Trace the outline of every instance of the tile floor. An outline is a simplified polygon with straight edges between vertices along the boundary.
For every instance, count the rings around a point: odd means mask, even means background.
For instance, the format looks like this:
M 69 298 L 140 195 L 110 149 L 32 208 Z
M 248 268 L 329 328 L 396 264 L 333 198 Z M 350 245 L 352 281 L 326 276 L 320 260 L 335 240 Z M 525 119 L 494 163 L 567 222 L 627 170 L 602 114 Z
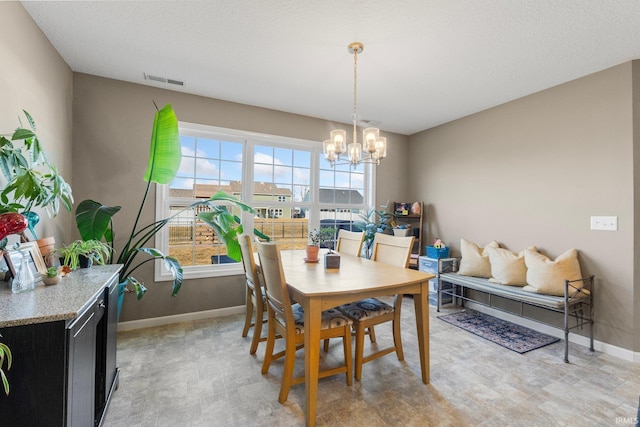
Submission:
M 630 425 L 628 418 L 636 417 L 640 390 L 640 364 L 629 362 L 574 344 L 570 346 L 570 364 L 563 363 L 561 342 L 521 355 L 489 342 L 437 319 L 434 307 L 430 307 L 431 384 L 421 384 L 412 300 L 405 298 L 403 305 L 402 332 L 405 361 L 399 362 L 394 353 L 364 365 L 362 381 L 348 388 L 343 375 L 320 380 L 317 417 L 317 426 L 605 426 Z M 243 314 L 119 333 L 118 362 L 121 369 L 120 383 L 108 410 L 105 426 L 304 426 L 304 385 L 293 386 L 287 402 L 280 404 L 277 400 L 283 361 L 274 362 L 267 376 L 260 373 L 265 343 L 260 344 L 256 356 L 249 355 L 250 336 L 242 339 Z M 391 342 L 390 324 L 376 327 L 378 341 L 382 346 Z M 328 354 L 320 353 L 324 363 L 330 363 L 333 357 L 341 357 L 341 343 L 335 339 Z M 303 354 L 300 350 L 296 367 L 297 373 L 302 373 Z

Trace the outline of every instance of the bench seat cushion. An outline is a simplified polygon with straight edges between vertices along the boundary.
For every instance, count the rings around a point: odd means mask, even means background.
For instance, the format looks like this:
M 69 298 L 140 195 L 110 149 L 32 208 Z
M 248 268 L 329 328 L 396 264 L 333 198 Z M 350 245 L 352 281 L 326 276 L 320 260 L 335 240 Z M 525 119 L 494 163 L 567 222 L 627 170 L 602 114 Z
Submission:
M 519 287 L 512 286 L 493 283 L 486 279 L 461 275 L 454 273 L 444 273 L 440 275 L 442 281 L 460 285 L 466 287 L 506 298 L 555 309 L 563 309 L 564 305 L 564 297 L 535 293 L 524 291 Z M 570 303 L 574 303 L 586 298 L 586 294 L 579 297 L 570 298 Z

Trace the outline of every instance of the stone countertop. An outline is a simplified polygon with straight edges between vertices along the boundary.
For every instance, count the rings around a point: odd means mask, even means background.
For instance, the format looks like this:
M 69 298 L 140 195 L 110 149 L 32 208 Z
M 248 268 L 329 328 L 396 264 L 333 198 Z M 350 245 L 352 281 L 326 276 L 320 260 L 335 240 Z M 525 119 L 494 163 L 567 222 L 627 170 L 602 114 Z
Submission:
M 12 293 L 9 285 L 5 282 L 0 282 L 0 328 L 31 324 L 73 319 L 77 317 L 102 291 L 112 278 L 119 273 L 122 265 L 107 265 L 75 270 L 62 278 L 58 284 L 46 287 L 41 281 L 36 284 L 35 290 L 22 293 Z

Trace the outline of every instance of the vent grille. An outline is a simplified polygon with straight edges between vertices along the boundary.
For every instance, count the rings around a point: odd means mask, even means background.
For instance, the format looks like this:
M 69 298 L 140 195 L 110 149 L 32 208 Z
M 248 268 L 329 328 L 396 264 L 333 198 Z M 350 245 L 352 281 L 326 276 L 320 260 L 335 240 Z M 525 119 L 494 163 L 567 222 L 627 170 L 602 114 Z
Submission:
M 176 85 L 183 86 L 184 82 L 179 80 L 171 79 L 159 76 L 152 75 L 145 73 L 144 74 L 144 79 L 158 82 Z

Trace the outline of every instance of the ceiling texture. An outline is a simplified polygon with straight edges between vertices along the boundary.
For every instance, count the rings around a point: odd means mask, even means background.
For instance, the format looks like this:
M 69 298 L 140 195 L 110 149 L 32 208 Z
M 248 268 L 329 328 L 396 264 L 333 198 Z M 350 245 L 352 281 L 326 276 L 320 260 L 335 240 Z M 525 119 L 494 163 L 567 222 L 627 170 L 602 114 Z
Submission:
M 346 50 L 349 43 L 357 41 L 364 43 L 364 52 L 358 56 L 358 119 L 377 122 L 382 130 L 409 135 L 640 57 L 640 0 L 214 0 L 202 1 L 23 1 L 24 7 L 73 71 L 346 123 L 351 121 L 353 105 L 353 56 Z M 183 86 L 144 79 L 146 74 L 184 82 Z

